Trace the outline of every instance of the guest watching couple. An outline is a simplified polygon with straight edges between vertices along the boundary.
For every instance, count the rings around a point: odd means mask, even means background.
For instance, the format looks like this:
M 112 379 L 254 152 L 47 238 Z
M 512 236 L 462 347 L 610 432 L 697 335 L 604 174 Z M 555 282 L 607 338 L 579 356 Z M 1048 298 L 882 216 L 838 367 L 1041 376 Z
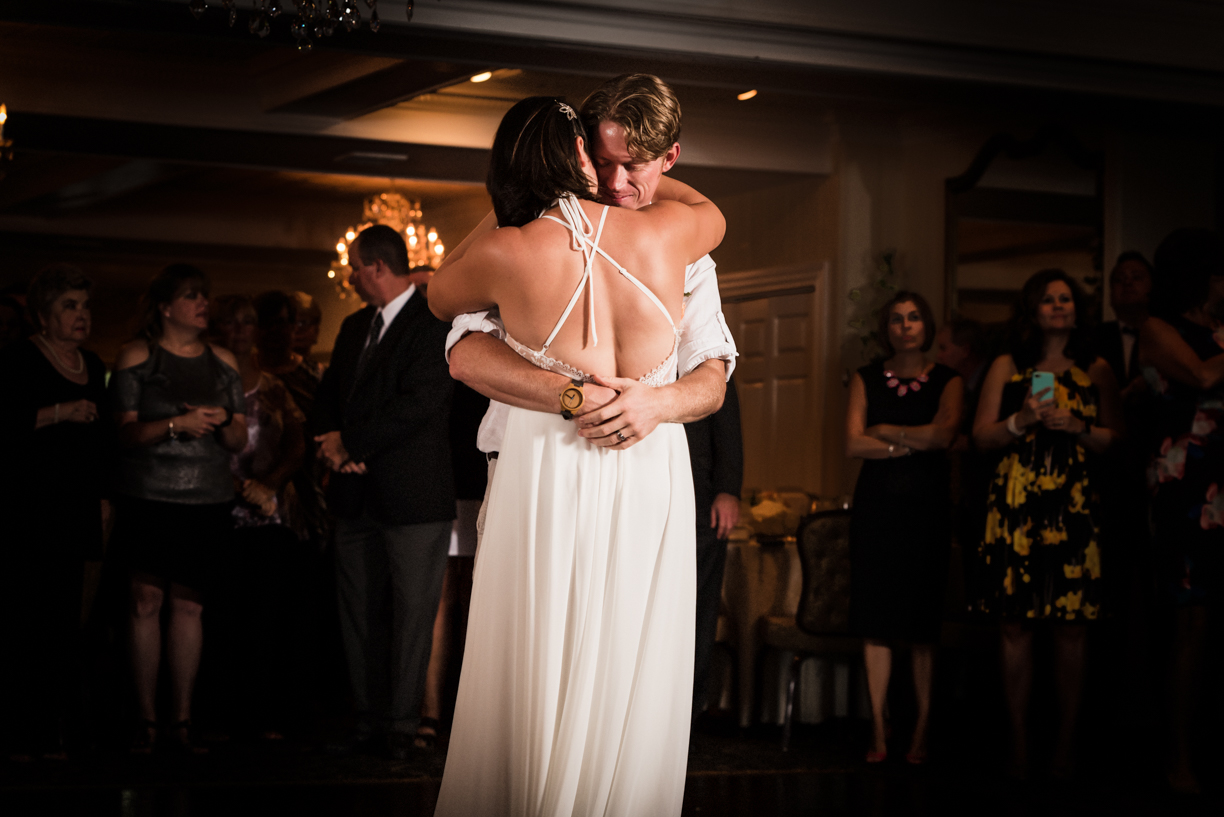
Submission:
M 1144 388 L 1140 366 L 1138 340 L 1140 329 L 1148 317 L 1154 278 L 1151 265 L 1140 252 L 1130 251 L 1120 254 L 1109 277 L 1109 299 L 1117 319 L 1099 325 L 1096 334 L 1096 345 L 1099 352 L 1112 369 L 1125 401 L 1129 394 Z
M 403 760 L 410 754 L 418 727 L 433 627 L 440 598 L 456 501 L 448 433 L 452 388 L 443 351 L 448 327 L 430 314 L 424 295 L 411 280 L 404 236 L 384 224 L 362 230 L 350 248 L 351 282 L 367 306 L 345 319 L 317 395 L 312 424 L 319 456 L 331 470 L 327 503 L 336 516 L 335 561 L 341 629 L 358 719 L 356 730 L 331 748 L 350 753 L 383 737 L 392 757 Z
M 1084 623 L 1100 617 L 1102 588 L 1097 489 L 1090 477 L 1090 458 L 1107 450 L 1120 435 L 1121 422 L 1118 386 L 1107 363 L 1092 352 L 1088 302 L 1077 283 L 1062 270 L 1051 269 L 1034 274 L 1024 285 L 1011 326 L 1010 353 L 996 358 L 987 374 L 974 426 L 974 440 L 979 449 L 1001 451 L 1002 456 L 990 487 L 986 526 L 979 552 L 976 609 L 1001 619 L 1004 685 L 1011 728 L 1010 776 L 1024 779 L 1028 773 L 1027 711 L 1032 681 L 1033 625 L 1038 622 L 1053 623 L 1060 720 L 1052 768 L 1054 776 L 1069 777 L 1074 771 L 1074 735 L 1082 691 L 1087 630 Z
M 222 582 L 226 589 L 223 616 L 229 638 L 222 656 L 235 682 L 228 708 L 236 726 L 251 728 L 263 738 L 280 738 L 292 711 L 298 678 L 292 665 L 296 652 L 291 649 L 301 590 L 303 547 L 289 524 L 300 519 L 297 496 L 289 480 L 302 464 L 305 450 L 304 419 L 281 380 L 261 370 L 255 341 L 287 350 L 292 326 L 284 308 L 289 299 L 281 293 L 265 293 L 256 301 L 245 295 L 228 295 L 213 301 L 212 336 L 235 356 L 244 391 L 248 438 L 245 448 L 231 457 L 231 468 L 239 498 L 232 511 L 235 529 L 231 542 L 233 561 L 244 568 L 227 573 Z M 257 320 L 256 303 L 261 303 L 275 320 Z M 269 302 L 282 308 L 267 310 Z
M 34 336 L 17 341 L 0 355 L 0 431 L 6 463 L 0 489 L 0 515 L 5 525 L 5 556 L 0 596 L 3 613 L 3 732 L 10 757 L 64 758 L 64 720 L 73 709 L 85 559 L 101 558 L 104 519 L 110 514 L 104 486 L 111 439 L 111 424 L 99 421 L 99 410 L 105 401 L 105 369 L 98 356 L 81 348 L 91 334 L 90 279 L 75 267 L 63 264 L 44 269 L 32 280 L 26 300 L 39 327 Z
M 934 652 L 939 635 L 950 538 L 948 463 L 944 451 L 956 437 L 962 410 L 963 380 L 952 368 L 923 359 L 935 336 L 934 317 L 926 301 L 919 293 L 903 291 L 893 296 L 880 311 L 879 336 L 886 352 L 883 359 L 858 370 L 851 380 L 847 425 L 847 456 L 865 459 L 855 490 L 850 532 L 851 560 L 851 630 L 865 637 L 864 653 L 873 717 L 873 742 L 866 761 L 881 762 L 887 757 L 886 701 L 892 662 L 892 645 L 899 642 L 910 644 L 918 716 L 906 758 L 916 765 L 926 760 Z
M 1158 673 L 1150 654 L 1152 625 L 1156 620 L 1147 477 L 1154 395 L 1145 381 L 1139 359 L 1139 333 L 1149 314 L 1154 278 L 1152 266 L 1140 252 L 1128 251 L 1119 255 L 1109 275 L 1108 298 L 1117 320 L 1102 322 L 1095 334 L 1096 351 L 1109 365 L 1119 386 L 1126 434 L 1098 462 L 1098 494 L 1101 499 L 1101 539 L 1107 543 L 1109 577 L 1106 588 L 1110 617 L 1122 625 L 1124 636 L 1116 647 L 1103 653 L 1102 658 L 1123 661 L 1115 670 L 1125 681 L 1113 689 L 1120 705 L 1154 696 Z
M 322 312 L 316 300 L 310 294 L 300 291 L 295 291 L 289 296 L 293 301 L 293 309 L 291 313 L 294 317 L 291 345 L 291 351 L 295 358 L 301 359 L 316 378 L 321 377 L 323 367 L 312 358 L 313 347 L 317 344 L 322 320 Z
M 234 514 L 239 526 L 262 527 L 273 524 L 284 526 L 287 521 L 285 490 L 290 476 L 302 462 L 304 450 L 303 417 L 283 383 L 260 367 L 260 356 L 255 346 L 256 337 L 266 340 L 275 333 L 259 326 L 254 302 L 248 295 L 229 295 L 214 301 L 212 332 L 220 346 L 230 351 L 237 361 L 245 398 L 244 405 L 248 428 L 248 439 L 245 448 L 233 457 L 233 469 L 241 491 L 241 501 L 235 506 Z M 278 322 L 287 338 L 289 325 L 287 318 Z
M 209 317 L 207 279 L 199 269 L 175 263 L 154 277 L 144 297 L 141 336 L 120 349 L 111 383 L 111 403 L 118 425 L 119 454 L 114 480 L 116 508 L 115 547 L 131 575 L 130 644 L 139 715 L 133 751 L 149 752 L 158 736 L 155 701 L 162 648 L 161 610 L 169 597 L 166 650 L 170 681 L 171 739 L 177 748 L 201 752 L 191 733 L 191 707 L 203 636 L 201 617 L 205 597 L 232 527 L 230 510 L 234 494 L 229 457 L 247 445 L 243 386 L 234 354 L 205 340 Z
M 283 399 L 294 406 L 291 414 L 304 418 L 313 406 L 319 382 L 318 367 L 292 351 L 298 302 L 296 298 L 281 291 L 271 290 L 262 293 L 249 301 L 251 309 L 247 319 L 254 318 L 254 346 L 251 350 L 250 361 L 263 376 L 262 383 L 284 391 Z M 280 523 L 289 526 L 300 539 L 309 539 L 319 547 L 330 532 L 330 521 L 326 519 L 326 508 L 322 493 L 322 472 L 316 470 L 302 458 L 296 458 L 300 467 L 290 475 L 291 482 L 279 490 L 287 504 L 280 511 Z M 303 439 L 303 456 L 314 451 L 303 426 L 290 436 Z M 280 405 L 280 395 L 273 398 Z
M 1199 711 L 1202 668 L 1208 642 L 1209 608 L 1219 600 L 1224 555 L 1224 492 L 1220 491 L 1224 466 L 1224 413 L 1220 408 L 1224 393 L 1224 359 L 1217 329 L 1224 317 L 1224 251 L 1217 233 L 1200 229 L 1184 229 L 1167 236 L 1155 254 L 1157 274 L 1153 298 L 1153 317 L 1143 324 L 1139 342 L 1139 360 L 1153 393 L 1148 480 L 1152 495 L 1152 516 L 1161 595 L 1175 608 L 1172 670 L 1168 689 L 1174 746 L 1167 780 L 1176 792 L 1198 792 L 1191 751 L 1191 731 Z

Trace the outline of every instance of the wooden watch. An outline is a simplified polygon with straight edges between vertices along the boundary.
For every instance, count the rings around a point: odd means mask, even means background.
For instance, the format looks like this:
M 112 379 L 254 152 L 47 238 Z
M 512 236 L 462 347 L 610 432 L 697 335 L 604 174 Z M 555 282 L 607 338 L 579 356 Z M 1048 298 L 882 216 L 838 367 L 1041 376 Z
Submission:
M 583 381 L 574 379 L 560 394 L 561 416 L 567 420 L 573 419 L 574 413 L 582 407 L 584 403 Z

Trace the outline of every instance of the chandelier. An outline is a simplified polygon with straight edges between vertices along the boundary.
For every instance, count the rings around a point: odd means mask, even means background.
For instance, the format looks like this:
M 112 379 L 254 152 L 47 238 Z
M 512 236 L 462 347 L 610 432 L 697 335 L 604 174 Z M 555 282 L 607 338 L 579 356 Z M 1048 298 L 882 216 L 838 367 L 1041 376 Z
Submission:
M 349 247 L 361 231 L 375 224 L 384 224 L 403 234 L 406 242 L 410 269 L 423 268 L 434 269 L 443 261 L 445 250 L 434 227 L 424 227 L 420 201 L 410 200 L 395 192 L 386 192 L 366 199 L 363 206 L 362 223 L 355 227 L 349 227 L 336 244 L 337 259 L 332 263 L 327 275 L 335 284 L 339 296 L 342 300 L 355 291 L 349 280 Z
M 357 0 L 247 0 L 251 10 L 248 20 L 248 30 L 263 39 L 271 32 L 271 21 L 283 14 L 293 14 L 290 29 L 299 50 L 308 51 L 313 47 L 313 38 L 330 37 L 339 25 L 351 32 L 362 26 L 362 16 Z M 227 15 L 229 27 L 233 27 L 238 19 L 238 0 L 219 0 L 220 9 Z M 370 10 L 369 29 L 376 34 L 381 24 L 377 9 L 378 0 L 363 0 Z M 196 19 L 200 19 L 208 9 L 208 0 L 188 0 L 188 9 Z M 414 2 L 410 0 L 406 3 L 406 20 L 412 21 Z M 293 5 L 293 12 L 286 9 L 288 5 Z

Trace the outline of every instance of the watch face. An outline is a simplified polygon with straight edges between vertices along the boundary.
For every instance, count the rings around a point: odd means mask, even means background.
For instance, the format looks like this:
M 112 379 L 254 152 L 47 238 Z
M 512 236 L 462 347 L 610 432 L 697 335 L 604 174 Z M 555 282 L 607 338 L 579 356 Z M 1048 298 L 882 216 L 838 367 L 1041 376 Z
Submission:
M 560 394 L 560 400 L 562 408 L 567 411 L 574 411 L 581 407 L 584 401 L 584 396 L 581 389 L 574 386 L 569 386 Z

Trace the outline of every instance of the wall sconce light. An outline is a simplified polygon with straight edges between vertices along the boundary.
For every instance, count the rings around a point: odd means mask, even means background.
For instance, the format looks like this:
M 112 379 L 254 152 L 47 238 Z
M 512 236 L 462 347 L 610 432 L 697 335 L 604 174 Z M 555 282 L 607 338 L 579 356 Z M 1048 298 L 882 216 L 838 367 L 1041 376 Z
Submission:
M 13 153 L 12 149 L 13 143 L 11 139 L 6 140 L 3 135 L 4 131 L 4 126 L 8 117 L 6 105 L 0 103 L 0 180 L 5 177 L 8 165 L 12 162 L 13 157 Z

